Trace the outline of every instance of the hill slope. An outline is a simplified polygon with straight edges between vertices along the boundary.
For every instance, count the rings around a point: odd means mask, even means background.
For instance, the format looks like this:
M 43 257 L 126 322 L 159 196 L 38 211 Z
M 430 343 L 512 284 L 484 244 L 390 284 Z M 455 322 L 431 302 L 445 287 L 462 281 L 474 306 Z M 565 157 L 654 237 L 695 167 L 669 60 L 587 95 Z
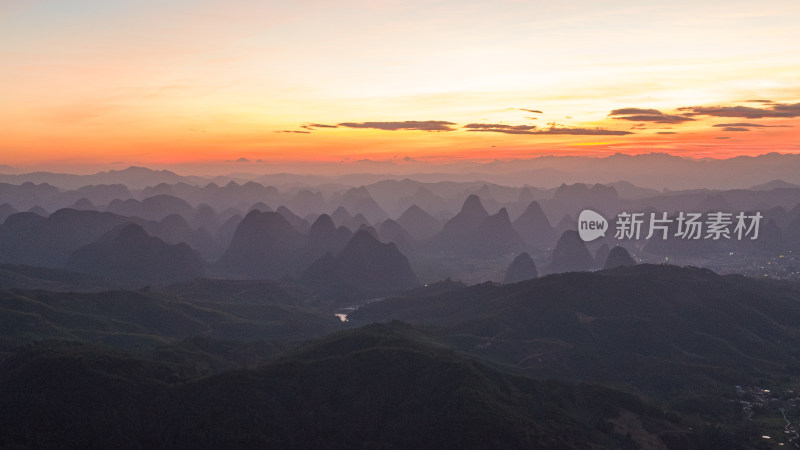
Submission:
M 233 371 L 191 382 L 180 376 L 174 365 L 90 346 L 50 342 L 28 347 L 2 364 L 0 372 L 0 427 L 9 431 L 0 437 L 1 445 L 135 448 L 626 448 L 699 448 L 719 442 L 705 442 L 633 396 L 602 387 L 532 379 L 506 374 L 437 346 L 429 337 L 401 323 L 373 326 L 334 335 L 260 368 Z M 32 398 L 24 393 L 37 392 Z

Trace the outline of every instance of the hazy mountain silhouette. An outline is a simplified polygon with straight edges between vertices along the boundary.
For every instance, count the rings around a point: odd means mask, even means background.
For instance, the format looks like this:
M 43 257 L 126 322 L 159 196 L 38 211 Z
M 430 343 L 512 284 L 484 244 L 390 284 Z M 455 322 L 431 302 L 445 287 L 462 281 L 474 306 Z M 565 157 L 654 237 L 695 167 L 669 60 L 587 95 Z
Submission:
M 261 212 L 254 209 L 240 222 L 228 248 L 217 263 L 218 267 L 229 273 L 243 275 L 254 278 L 277 278 L 288 275 L 293 275 L 298 270 L 297 251 L 300 240 L 300 233 L 280 214 L 276 212 Z
M 221 224 L 220 223 L 216 211 L 209 204 L 200 204 L 196 209 L 194 216 L 189 219 L 192 226 L 196 228 L 202 228 L 212 235 L 216 234 L 219 230 Z
M 594 259 L 594 268 L 602 268 L 605 264 L 607 259 L 610 252 L 609 246 L 607 242 L 603 242 L 601 246 L 597 248 L 595 252 Z
M 387 219 L 378 227 L 377 232 L 379 239 L 384 242 L 391 242 L 395 243 L 400 251 L 407 255 L 416 251 L 417 241 L 397 222 L 391 219 Z
M 418 284 L 417 278 L 410 266 L 408 260 L 397 248 L 394 243 L 382 243 L 366 230 L 356 232 L 339 254 L 328 253 L 313 264 L 304 271 L 302 278 L 310 282 L 323 285 L 352 285 L 362 289 L 375 290 L 399 290 L 413 287 Z
M 225 183 L 223 187 L 214 182 L 206 184 L 201 188 L 193 186 L 186 190 L 182 190 L 181 196 L 191 203 L 197 204 L 202 203 L 206 203 L 217 209 L 223 209 L 227 207 L 234 206 L 246 211 L 251 204 L 262 202 L 269 204 L 277 204 L 280 197 L 279 191 L 275 187 L 267 186 L 252 182 L 247 182 L 242 185 L 232 180 L 228 181 L 220 180 L 221 183 Z
M 20 182 L 49 183 L 64 189 L 75 189 L 89 185 L 104 185 L 123 184 L 133 189 L 141 189 L 161 183 L 176 183 L 188 179 L 166 170 L 153 170 L 142 167 L 131 166 L 123 170 L 114 170 L 88 175 L 77 175 L 58 173 L 38 172 L 34 173 L 6 176 L 0 178 L 4 180 L 15 180 L 12 182 Z
M 74 204 L 70 206 L 70 209 L 83 210 L 97 210 L 97 208 L 90 200 L 85 197 L 81 197 L 81 198 L 77 200 Z
M 636 263 L 634 259 L 630 255 L 628 251 L 624 247 L 620 246 L 615 246 L 609 252 L 605 263 L 603 269 L 607 270 L 609 269 L 613 269 L 617 267 L 635 265 Z
M 564 232 L 575 229 L 576 220 L 569 214 L 565 214 L 562 218 L 557 224 L 554 228 L 555 235 L 561 236 Z
M 0 183 L 0 204 L 7 203 L 11 206 L 20 211 L 25 211 L 35 206 L 43 206 L 59 210 L 62 193 L 58 188 L 48 184 L 36 184 L 27 182 L 19 185 Z
M 343 225 L 352 230 L 357 230 L 363 227 L 372 227 L 372 225 L 363 214 L 357 213 L 351 220 L 343 224 Z
M 343 227 L 341 231 L 337 229 L 331 217 L 326 214 L 321 214 L 314 222 L 311 226 L 298 252 L 299 266 L 305 268 L 320 258 L 328 253 L 337 253 L 343 249 L 352 236 L 352 233 L 347 229 Z
M 141 201 L 133 199 L 120 200 L 116 199 L 111 202 L 105 210 L 109 212 L 128 217 L 139 217 L 144 219 L 158 221 L 171 214 L 178 214 L 185 218 L 190 219 L 194 216 L 195 212 L 194 208 L 183 199 L 170 195 L 159 195 L 152 197 L 148 197 Z
M 380 242 L 380 238 L 377 231 L 374 227 L 364 224 L 363 223 L 356 231 L 356 233 L 360 231 L 365 231 L 371 235 L 374 238 Z
M 402 211 L 403 206 L 407 209 L 415 205 L 427 211 L 439 211 L 447 208 L 447 202 L 439 195 L 435 194 L 429 189 L 423 186 L 418 186 L 412 196 L 401 198 L 397 202 Z
M 237 214 L 229 218 L 220 226 L 216 236 L 221 245 L 225 248 L 229 246 L 235 234 L 236 230 L 243 219 L 242 216 Z
M 128 198 L 130 199 L 114 199 L 106 206 L 106 212 L 110 212 L 121 216 L 132 217 L 143 217 L 144 215 L 141 202 L 135 199 Z
M 780 179 L 776 179 L 771 181 L 755 185 L 750 187 L 749 190 L 760 191 L 770 191 L 774 189 L 786 189 L 784 188 L 796 189 L 800 188 L 800 185 L 786 182 L 786 181 Z
M 538 277 L 538 272 L 533 260 L 527 252 L 522 252 L 516 257 L 506 271 L 505 277 L 503 281 L 504 284 L 514 283 Z
M 441 231 L 431 239 L 435 246 L 442 249 L 452 251 L 463 252 L 471 245 L 477 231 L 489 215 L 483 206 L 480 199 L 477 195 L 469 195 L 465 201 L 460 212 L 445 223 Z
M 304 219 L 298 216 L 286 207 L 282 205 L 275 211 L 282 216 L 298 231 L 302 233 L 307 232 L 310 226 Z
M 30 208 L 27 212 L 28 212 L 47 218 L 50 214 L 51 213 L 42 207 L 37 205 Z
M 562 184 L 555 192 L 551 203 L 556 204 L 565 212 L 570 212 L 579 210 L 585 207 L 591 207 L 597 210 L 603 210 L 613 206 L 619 201 L 619 196 L 615 188 L 611 186 L 600 184 L 596 184 L 592 186 L 582 183 L 571 184 L 573 185 Z
M 67 269 L 107 278 L 116 281 L 137 284 L 164 284 L 191 279 L 204 275 L 203 263 L 199 256 L 186 244 L 170 245 L 157 238 L 148 235 L 143 228 L 138 225 L 130 223 L 118 227 L 110 232 L 99 241 L 80 248 L 74 251 L 65 264 Z
M 486 217 L 475 232 L 469 253 L 484 257 L 493 257 L 518 252 L 528 247 L 523 239 L 514 229 L 511 222 L 506 208 L 501 208 L 496 214 Z
M 414 203 L 398 217 L 397 222 L 404 229 L 414 238 L 418 240 L 422 240 L 432 236 L 442 230 L 442 224 L 430 214 Z
M 159 223 L 160 227 L 155 227 L 143 225 L 149 234 L 160 238 L 166 242 L 172 244 L 185 243 L 195 250 L 207 260 L 215 260 L 219 258 L 225 247 L 220 244 L 205 228 L 193 229 L 182 215 L 172 214 L 163 218 Z
M 357 188 L 352 188 L 346 191 L 338 202 L 341 206 L 354 213 L 361 213 L 371 223 L 378 223 L 390 217 L 388 215 L 372 197 L 366 187 L 361 186 Z
M 352 221 L 353 217 L 347 209 L 342 206 L 340 206 L 335 209 L 331 215 L 332 219 L 337 226 L 344 226 Z
M 326 214 L 321 214 L 314 222 L 311 226 L 308 233 L 308 239 L 311 246 L 328 249 L 333 243 L 336 235 L 336 226 L 330 216 Z
M 551 272 L 562 272 L 583 271 L 590 270 L 593 266 L 594 261 L 584 243 L 576 230 L 566 230 L 558 240 L 552 254 L 550 269 Z
M 80 211 L 72 209 L 62 209 L 45 218 L 31 213 L 18 213 L 10 216 L 0 228 L 0 256 L 3 262 L 57 268 L 61 268 L 73 251 L 98 239 L 115 227 L 127 222 L 126 218 L 113 214 L 94 211 Z
M 539 203 L 534 200 L 528 206 L 520 217 L 513 221 L 513 226 L 516 231 L 527 243 L 535 245 L 543 245 L 551 243 L 555 240 L 555 233 L 552 226 L 543 211 Z
M 248 208 L 247 212 L 249 213 L 250 211 L 257 210 L 263 212 L 270 212 L 275 211 L 271 207 L 264 202 L 263 201 L 259 201 L 254 203 Z
M 287 206 L 288 207 L 302 216 L 319 212 L 327 209 L 327 205 L 321 193 L 312 191 L 307 189 L 302 189 L 297 192 L 296 196 L 288 201 Z

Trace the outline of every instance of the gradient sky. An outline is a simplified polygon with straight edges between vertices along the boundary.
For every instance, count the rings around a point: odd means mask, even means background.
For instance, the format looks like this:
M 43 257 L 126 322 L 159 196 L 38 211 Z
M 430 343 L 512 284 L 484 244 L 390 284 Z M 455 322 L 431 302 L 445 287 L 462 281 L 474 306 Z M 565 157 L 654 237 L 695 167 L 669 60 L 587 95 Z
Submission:
M 697 157 L 719 157 L 800 151 L 800 1 L 731 1 L 513 1 L 385 0 L 381 1 L 105 0 L 2 0 L 0 8 L 0 162 L 22 170 L 107 168 L 134 164 L 154 166 L 220 164 L 246 157 L 252 165 L 297 161 L 350 162 L 366 159 L 411 164 L 526 158 L 542 155 L 598 155 L 661 152 Z

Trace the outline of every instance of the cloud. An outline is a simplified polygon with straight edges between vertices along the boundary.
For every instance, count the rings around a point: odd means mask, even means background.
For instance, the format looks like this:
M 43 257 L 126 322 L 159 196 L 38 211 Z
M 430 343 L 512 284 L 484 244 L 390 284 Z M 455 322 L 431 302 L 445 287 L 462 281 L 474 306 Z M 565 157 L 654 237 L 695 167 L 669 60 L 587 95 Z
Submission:
M 728 123 L 716 124 L 712 127 L 756 127 L 763 128 L 784 127 L 792 127 L 789 125 L 767 125 L 751 123 L 743 122 L 739 122 L 735 123 Z
M 323 124 L 315 123 L 311 123 L 307 124 L 304 124 L 299 127 L 309 130 L 313 130 L 319 128 L 338 128 L 338 126 L 336 125 Z
M 624 108 L 620 109 L 616 109 L 611 111 L 608 116 L 618 120 L 624 120 L 642 122 L 667 123 L 679 123 L 696 120 L 684 115 L 673 115 L 662 113 L 661 111 L 654 109 L 630 108 Z
M 240 157 L 240 158 L 235 161 L 235 162 L 244 163 L 249 163 L 250 161 L 250 160 L 244 157 Z
M 687 115 L 700 115 L 718 117 L 739 117 L 752 119 L 763 118 L 789 118 L 800 117 L 800 103 L 788 104 L 771 103 L 770 106 L 763 108 L 744 106 L 704 106 L 682 107 L 677 109 L 681 111 L 687 111 Z
M 508 134 L 538 134 L 538 132 L 527 130 L 503 129 L 470 129 L 466 131 L 475 132 L 494 132 Z
M 632 115 L 636 114 L 651 115 L 659 115 L 663 114 L 658 110 L 654 109 L 630 108 L 624 108 L 612 110 L 609 114 L 610 116 L 615 115 Z
M 486 124 L 472 123 L 464 126 L 469 131 L 494 132 L 510 134 L 533 134 L 537 127 L 534 125 L 518 125 L 516 126 L 504 124 Z
M 657 134 L 662 135 L 670 135 L 679 134 L 676 132 L 667 132 L 661 131 L 663 132 L 657 132 Z
M 384 130 L 388 131 L 405 130 L 432 131 L 453 131 L 455 123 L 446 121 L 431 120 L 427 121 L 413 121 L 391 122 L 367 122 L 355 123 L 349 122 L 343 123 L 339 123 L 338 126 L 352 128 L 364 128 Z
M 556 134 L 579 135 L 622 135 L 635 134 L 628 131 L 610 130 L 598 128 L 589 129 L 585 128 L 563 128 L 551 127 L 553 128 L 537 132 L 537 134 Z
M 544 113 L 540 110 L 529 109 L 521 108 L 517 108 L 521 111 L 524 111 L 537 114 L 542 114 Z
M 715 137 L 715 139 L 728 139 L 730 138 L 726 136 L 724 137 Z
M 310 134 L 310 131 L 292 130 L 282 130 L 278 131 L 274 131 L 277 133 L 287 133 L 306 134 Z
M 745 132 L 750 131 L 750 129 L 741 127 L 725 127 L 724 126 L 723 131 L 741 132 Z
M 536 126 L 530 125 L 523 125 L 515 126 L 503 124 L 476 124 L 475 123 L 464 126 L 468 131 L 475 132 L 493 132 L 509 134 L 525 134 L 529 135 L 540 134 L 588 135 L 622 135 L 633 134 L 633 132 L 602 129 L 598 128 L 591 129 L 585 128 L 578 128 L 551 126 L 550 128 L 538 130 Z

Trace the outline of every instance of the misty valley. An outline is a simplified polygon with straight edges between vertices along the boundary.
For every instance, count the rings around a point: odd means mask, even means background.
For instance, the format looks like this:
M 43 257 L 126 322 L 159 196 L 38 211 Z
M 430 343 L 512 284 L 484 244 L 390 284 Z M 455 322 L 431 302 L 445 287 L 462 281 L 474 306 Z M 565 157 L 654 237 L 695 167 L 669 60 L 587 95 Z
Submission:
M 523 183 L 447 177 L 269 175 L 200 177 L 135 167 L 85 176 L 45 173 L 0 175 L 0 448 L 495 448 L 750 449 L 800 446 L 800 185 L 780 180 L 761 180 L 745 188 L 657 189 L 628 182 L 538 184 L 535 175 Z

